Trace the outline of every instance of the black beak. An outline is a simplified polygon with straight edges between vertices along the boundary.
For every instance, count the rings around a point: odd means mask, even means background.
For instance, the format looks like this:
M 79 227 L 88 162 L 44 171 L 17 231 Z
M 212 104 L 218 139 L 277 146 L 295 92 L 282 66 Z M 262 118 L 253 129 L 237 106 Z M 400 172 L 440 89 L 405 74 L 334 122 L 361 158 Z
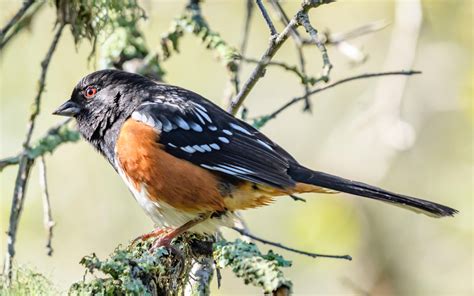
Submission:
M 76 116 L 82 109 L 78 104 L 70 100 L 68 100 L 57 109 L 51 114 L 58 115 L 72 117 Z

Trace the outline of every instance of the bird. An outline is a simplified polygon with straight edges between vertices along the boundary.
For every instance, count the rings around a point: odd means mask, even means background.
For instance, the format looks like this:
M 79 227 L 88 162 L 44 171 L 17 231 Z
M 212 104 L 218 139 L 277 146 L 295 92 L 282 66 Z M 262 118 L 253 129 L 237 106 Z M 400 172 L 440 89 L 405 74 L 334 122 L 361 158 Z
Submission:
M 139 237 L 144 240 L 153 238 L 153 247 L 169 246 L 174 238 L 186 232 L 214 234 L 220 227 L 233 227 L 238 211 L 269 205 L 276 197 L 304 193 L 334 193 L 341 192 L 376 200 L 399 206 L 434 217 L 454 216 L 458 211 L 447 206 L 406 195 L 391 192 L 377 187 L 308 168 L 299 163 L 292 155 L 251 125 L 235 117 L 201 95 L 186 89 L 152 80 L 138 74 L 117 70 L 108 69 L 94 72 L 82 78 L 73 89 L 70 99 L 57 108 L 52 114 L 75 118 L 79 134 L 104 156 L 123 180 L 138 203 L 157 227 L 152 231 Z

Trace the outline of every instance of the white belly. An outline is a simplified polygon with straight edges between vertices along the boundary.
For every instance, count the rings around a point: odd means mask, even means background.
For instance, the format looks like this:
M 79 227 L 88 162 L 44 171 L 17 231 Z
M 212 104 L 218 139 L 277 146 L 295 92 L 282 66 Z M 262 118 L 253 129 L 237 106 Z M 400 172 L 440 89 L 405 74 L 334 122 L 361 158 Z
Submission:
M 119 174 L 122 178 L 138 203 L 149 217 L 150 217 L 157 227 L 170 227 L 177 228 L 194 219 L 197 218 L 200 213 L 189 213 L 175 208 L 164 202 L 157 202 L 153 201 L 148 197 L 148 193 L 144 184 L 142 184 L 140 190 L 137 190 L 132 184 L 129 179 L 123 171 L 121 167 L 117 164 Z M 234 214 L 229 212 L 217 218 L 211 218 L 204 221 L 193 227 L 190 231 L 201 233 L 213 234 L 217 231 L 219 227 L 224 226 L 232 227 L 234 224 Z

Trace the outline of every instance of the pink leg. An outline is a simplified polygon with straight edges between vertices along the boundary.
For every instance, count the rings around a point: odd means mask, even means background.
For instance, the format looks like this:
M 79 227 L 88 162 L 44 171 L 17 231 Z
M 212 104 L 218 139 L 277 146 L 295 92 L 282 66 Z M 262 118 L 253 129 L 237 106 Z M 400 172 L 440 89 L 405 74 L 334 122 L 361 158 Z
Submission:
M 151 238 L 160 236 L 161 235 L 165 232 L 169 231 L 169 229 L 165 227 L 163 228 L 157 228 L 153 230 L 154 231 L 142 235 L 136 238 L 132 241 L 132 246 L 140 240 L 143 241 L 145 241 Z
M 165 247 L 169 247 L 172 240 L 176 237 L 182 234 L 187 231 L 191 228 L 205 220 L 209 218 L 210 214 L 206 215 L 203 215 L 189 221 L 181 226 L 177 228 L 166 228 L 159 234 L 157 238 L 152 245 L 151 250 L 164 246 Z

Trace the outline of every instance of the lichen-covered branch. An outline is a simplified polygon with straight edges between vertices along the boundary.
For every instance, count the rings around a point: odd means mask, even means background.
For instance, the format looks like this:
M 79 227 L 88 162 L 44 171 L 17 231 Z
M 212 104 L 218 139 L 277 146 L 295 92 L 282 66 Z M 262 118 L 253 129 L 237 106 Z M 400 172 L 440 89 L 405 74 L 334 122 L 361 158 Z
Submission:
M 220 61 L 224 64 L 228 71 L 232 73 L 237 70 L 236 60 L 238 56 L 238 53 L 236 49 L 228 44 L 216 31 L 212 30 L 202 15 L 201 10 L 199 5 L 199 1 L 192 1 L 186 8 L 182 15 L 174 20 L 168 32 L 161 37 L 161 47 L 164 60 L 168 59 L 172 54 L 173 51 L 178 52 L 180 51 L 179 42 L 186 32 L 189 32 L 193 34 L 201 40 L 207 48 L 216 52 Z
M 62 144 L 70 142 L 75 142 L 79 140 L 80 136 L 76 130 L 69 127 L 70 118 L 69 119 L 57 125 L 52 127 L 48 130 L 46 134 L 28 148 L 21 152 L 19 155 L 2 159 L 0 161 L 0 172 L 6 167 L 12 165 L 16 165 L 20 163 L 21 156 L 25 156 L 30 159 L 33 160 L 44 155 L 48 153 L 52 153 L 56 148 Z
M 255 244 L 245 242 L 238 239 L 233 242 L 222 241 L 214 244 L 214 258 L 217 266 L 221 268 L 230 267 L 236 276 L 242 278 L 245 284 L 250 284 L 262 288 L 265 293 L 272 293 L 280 288 L 285 287 L 291 290 L 292 282 L 286 278 L 280 268 L 283 267 L 290 267 L 292 263 L 270 250 L 267 254 L 262 254 Z
M 84 39 L 89 40 L 92 44 L 91 56 L 95 52 L 97 43 L 99 39 L 109 35 L 117 28 L 136 24 L 141 19 L 145 18 L 145 11 L 141 8 L 136 0 L 97 1 L 95 0 L 57 0 L 55 3 L 57 10 L 57 22 L 64 24 L 70 24 L 70 28 L 76 45 Z
M 245 284 L 249 284 L 261 288 L 265 293 L 270 293 L 284 287 L 288 289 L 292 287 L 291 281 L 286 278 L 280 268 L 291 266 L 291 262 L 286 260 L 281 256 L 271 251 L 266 254 L 262 254 L 255 244 L 237 240 L 233 242 L 223 241 L 214 243 L 211 237 L 198 236 L 194 234 L 185 234 L 174 240 L 171 248 L 160 248 L 154 251 L 149 250 L 151 243 L 143 242 L 125 248 L 120 246 L 107 258 L 102 260 L 94 254 L 85 257 L 80 261 L 90 275 L 83 280 L 72 285 L 68 293 L 73 295 L 209 295 L 214 266 L 214 261 L 217 268 L 225 268 L 230 267 L 235 274 L 243 279 Z

